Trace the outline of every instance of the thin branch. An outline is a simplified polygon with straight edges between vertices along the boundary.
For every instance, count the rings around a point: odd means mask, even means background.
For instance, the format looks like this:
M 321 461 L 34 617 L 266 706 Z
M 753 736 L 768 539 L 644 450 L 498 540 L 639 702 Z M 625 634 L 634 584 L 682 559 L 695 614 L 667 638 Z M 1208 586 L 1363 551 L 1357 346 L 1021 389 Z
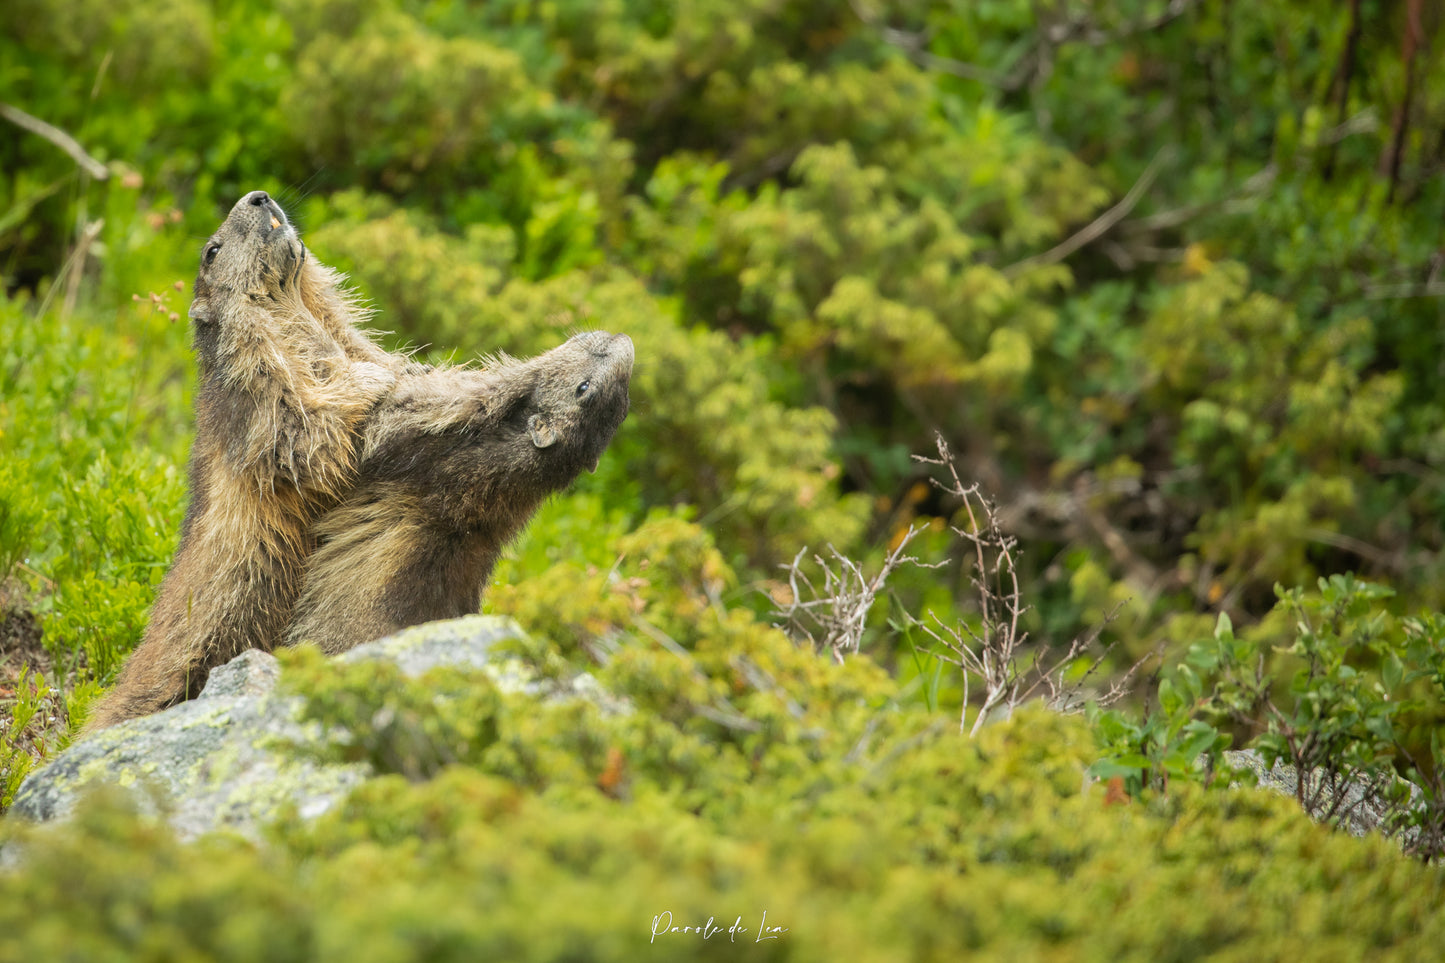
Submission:
M 821 592 L 801 567 L 806 548 L 801 549 L 787 568 L 790 600 L 774 611 L 783 620 L 778 624 L 796 638 L 807 640 L 816 651 L 829 651 L 836 662 L 842 665 L 846 652 L 857 652 L 867 627 L 867 618 L 878 595 L 893 572 L 903 564 L 931 568 L 939 567 L 903 553 L 907 547 L 926 527 L 920 524 L 910 528 L 887 555 L 879 571 L 870 577 L 865 574 L 860 564 L 844 556 L 830 545 L 831 561 L 815 554 L 814 561 L 822 571 L 824 583 Z
M 1097 47 L 1135 35 L 1160 29 L 1183 14 L 1200 0 L 1171 0 L 1166 9 L 1157 16 L 1109 30 L 1100 27 L 1088 17 L 1061 20 L 1041 27 L 1006 66 L 995 69 L 935 54 L 927 49 L 930 37 L 927 31 L 906 31 L 890 27 L 858 0 L 848 0 L 854 12 L 863 23 L 876 29 L 885 42 L 900 50 L 921 68 L 945 73 L 993 87 L 1004 92 L 1018 92 L 1051 66 L 1049 52 L 1067 43 L 1081 41 Z
M 96 180 L 106 180 L 109 176 L 109 171 L 106 166 L 89 155 L 73 137 L 64 131 L 7 103 L 0 103 L 0 116 L 22 128 L 47 140 L 64 151 L 88 174 Z
M 1389 180 L 1387 203 L 1393 203 L 1399 182 L 1402 159 L 1404 153 L 1414 98 L 1416 81 L 1416 53 L 1424 41 L 1421 0 L 1406 0 L 1406 10 L 1404 32 L 1401 43 L 1401 57 L 1404 67 L 1404 93 L 1394 118 L 1390 143 L 1381 160 L 1382 173 L 1387 173 Z
M 1037 266 L 1057 263 L 1106 233 L 1132 210 L 1153 183 L 1164 160 L 1174 154 L 1172 148 L 1166 146 L 1157 152 L 1135 183 L 1122 199 L 1089 224 L 1064 241 L 1044 253 L 1027 258 L 1006 268 L 1002 272 L 1005 277 L 1014 278 L 1024 271 Z
M 1386 569 L 1399 571 L 1403 566 L 1403 562 L 1397 554 L 1388 552 L 1357 538 L 1318 527 L 1312 527 L 1304 530 L 1301 534 L 1306 540 L 1327 545 L 1349 552 Z
M 1121 224 L 1121 232 L 1134 236 L 1178 227 L 1203 214 L 1216 209 L 1231 209 L 1231 205 L 1262 193 L 1271 187 L 1280 173 L 1279 165 L 1271 162 L 1225 193 L 1211 200 L 1157 213 Z M 1294 159 L 1295 164 L 1303 162 L 1311 151 L 1325 147 L 1331 147 L 1354 135 L 1372 132 L 1378 128 L 1379 122 L 1372 110 L 1365 110 L 1322 132 L 1312 145 L 1301 149 Z
M 736 712 L 727 712 L 704 705 L 694 705 L 693 710 L 697 715 L 731 730 L 752 733 L 758 732 L 763 728 L 761 723 Z
M 1220 207 L 1237 198 L 1253 196 L 1266 190 L 1278 176 L 1278 166 L 1271 162 L 1225 194 L 1211 200 L 1157 213 L 1127 222 L 1122 228 L 1131 234 L 1152 232 L 1177 227 L 1208 211 Z
M 952 526 L 952 532 L 973 546 L 970 577 L 979 614 L 977 629 L 961 618 L 947 625 L 931 610 L 926 619 L 911 622 L 939 645 L 935 656 L 962 669 L 963 699 L 959 722 L 960 730 L 975 736 L 998 708 L 1010 715 L 1015 707 L 1046 691 L 1048 704 L 1061 712 L 1079 711 L 1085 701 L 1080 694 L 1114 646 L 1107 645 L 1079 679 L 1065 680 L 1066 673 L 1097 643 L 1102 630 L 1116 618 L 1118 605 L 1091 631 L 1074 639 L 1062 654 L 1048 662 L 1043 647 L 1029 645 L 1029 633 L 1021 628 L 1021 618 L 1027 610 L 1017 570 L 1017 541 L 1002 530 L 997 507 L 982 495 L 978 484 L 965 485 L 960 478 L 953 453 L 941 435 L 937 435 L 938 458 L 914 456 L 916 462 L 942 468 L 942 477 L 930 477 L 931 483 L 948 496 L 961 500 L 968 527 Z M 1148 653 L 1092 701 L 1106 706 L 1126 696 L 1140 667 L 1158 652 Z M 967 723 L 971 675 L 982 684 L 982 700 L 971 727 Z
M 1155 17 L 1129 24 L 1113 30 L 1107 30 L 1100 28 L 1085 17 L 1053 24 L 1048 30 L 1049 42 L 1055 46 L 1075 40 L 1082 40 L 1092 46 L 1099 47 L 1141 33 L 1151 32 L 1161 28 L 1185 13 L 1199 0 L 1171 0 L 1165 10 Z
M 85 263 L 90 250 L 104 226 L 104 219 L 99 219 L 87 224 L 78 239 L 74 250 L 66 266 L 68 273 L 65 295 L 61 306 L 61 318 L 67 318 L 72 314 L 79 295 L 79 288 L 84 272 Z
M 1360 0 L 1350 0 L 1351 4 L 1350 26 L 1347 34 L 1345 46 L 1337 69 L 1335 82 L 1339 92 L 1337 125 L 1345 122 L 1349 96 L 1361 31 Z M 1332 145 L 1322 173 L 1323 178 L 1328 182 L 1332 177 L 1337 154 L 1336 145 Z
M 1404 299 L 1445 296 L 1445 282 L 1428 282 L 1421 284 L 1408 284 L 1375 286 L 1367 288 L 1364 294 L 1365 298 L 1371 300 L 1381 300 Z
M 938 71 L 1006 90 L 1010 89 L 1017 82 L 1012 79 L 1012 74 L 1001 74 L 984 67 L 955 59 L 936 55 L 925 49 L 909 50 L 905 49 L 916 64 L 923 69 Z
M 86 225 L 75 247 L 67 258 L 53 283 L 40 304 L 36 315 L 43 315 L 50 307 L 63 279 L 68 280 L 66 300 L 63 304 L 63 311 L 67 316 L 73 307 L 78 279 L 90 247 L 98 236 L 104 225 L 104 219 L 99 219 Z

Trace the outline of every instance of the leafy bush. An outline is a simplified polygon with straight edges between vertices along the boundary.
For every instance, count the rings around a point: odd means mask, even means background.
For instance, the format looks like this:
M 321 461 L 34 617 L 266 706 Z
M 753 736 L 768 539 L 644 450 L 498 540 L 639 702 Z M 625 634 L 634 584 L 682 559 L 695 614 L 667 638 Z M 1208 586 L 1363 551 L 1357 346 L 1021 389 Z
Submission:
M 376 16 L 352 37 L 320 32 L 301 52 L 294 81 L 285 90 L 279 110 L 293 125 L 293 135 L 312 163 L 353 167 L 371 183 L 404 193 L 421 177 L 444 177 L 457 186 L 487 174 L 503 144 L 546 135 L 541 116 L 548 97 L 528 79 L 521 57 L 513 51 L 467 38 L 438 38 L 404 15 Z
M 186 440 L 186 386 L 179 349 L 181 327 L 169 320 L 168 301 L 159 295 L 139 306 L 128 299 L 103 326 L 84 315 L 66 319 L 55 309 L 36 315 L 22 301 L 0 303 L 0 559 L 0 625 L 10 618 L 38 619 L 43 647 L 20 647 L 18 667 L 3 657 L 0 686 L 7 725 L 0 733 L 0 756 L 7 774 L 0 791 L 0 806 L 6 806 L 32 762 L 65 743 L 99 688 L 140 640 L 154 593 L 173 549 L 185 503 L 181 470 Z M 47 711 L 35 718 L 36 698 L 46 701 Z
M 834 420 L 821 408 L 798 409 L 771 397 L 764 343 L 735 342 L 718 333 L 681 326 L 670 303 L 654 299 L 635 278 L 615 272 L 571 272 L 538 284 L 517 278 L 499 286 L 498 272 L 476 254 L 494 235 L 476 230 L 468 243 L 426 231 L 399 212 L 364 226 L 333 224 L 316 232 L 315 247 L 352 270 L 388 316 L 404 320 L 407 332 L 465 352 L 532 354 L 552 347 L 578 324 L 628 332 L 636 342 L 639 357 L 633 379 L 634 410 L 607 458 L 619 479 L 639 479 L 645 504 L 667 504 L 685 493 L 687 502 L 714 515 L 714 526 L 729 548 L 759 563 L 781 560 L 790 545 L 831 539 L 850 544 L 862 525 L 861 499 L 838 498 L 829 440 Z
M 1153 805 L 1110 805 L 1101 787 L 1080 791 L 1092 741 L 1084 724 L 1026 711 L 969 742 L 914 717 L 888 723 L 853 757 L 803 764 L 778 743 L 740 771 L 706 756 L 694 763 L 716 785 L 753 771 L 746 791 L 687 795 L 655 780 L 653 760 L 687 764 L 698 741 L 663 721 L 653 727 L 560 707 L 503 710 L 497 721 L 509 749 L 491 766 L 454 766 L 421 783 L 389 775 L 367 781 L 343 806 L 314 823 L 284 821 L 261 849 L 218 836 L 181 847 L 161 828 L 102 806 L 90 806 L 72 829 L 21 832 L 23 867 L 0 878 L 0 919 L 9 934 L 7 959 L 79 947 L 97 960 L 180 953 L 219 959 L 472 959 L 491 954 L 516 959 L 631 959 L 654 948 L 699 958 L 728 958 L 741 950 L 726 930 L 741 916 L 743 940 L 772 958 L 945 959 L 1059 953 L 1082 959 L 1194 959 L 1211 952 L 1265 957 L 1301 944 L 1344 956 L 1415 959 L 1440 939 L 1438 871 L 1402 863 L 1384 842 L 1328 835 L 1281 798 L 1189 791 Z M 533 759 L 546 789 L 485 771 L 509 766 L 502 757 Z M 721 925 L 711 937 L 667 931 L 667 913 L 674 925 Z M 779 939 L 756 944 L 764 911 Z M 77 917 L 68 911 L 79 897 L 96 911 Z
M 1379 605 L 1393 593 L 1384 587 L 1345 576 L 1319 580 L 1317 593 L 1282 589 L 1274 617 L 1292 630 L 1291 645 L 1272 647 L 1265 631 L 1237 636 L 1228 617 L 1221 615 L 1212 637 L 1194 643 L 1185 659 L 1160 679 L 1157 710 L 1140 719 L 1118 712 L 1101 713 L 1097 724 L 1109 757 L 1092 769 L 1099 776 L 1123 775 L 1131 792 L 1168 788 L 1171 780 L 1212 781 L 1233 735 L 1262 754 L 1266 767 L 1285 762 L 1296 772 L 1295 795 L 1303 809 L 1319 820 L 1342 826 L 1369 810 L 1385 813 L 1378 826 L 1428 861 L 1445 856 L 1445 812 L 1440 791 L 1445 764 L 1437 729 L 1445 706 L 1445 653 L 1439 617 L 1398 619 Z

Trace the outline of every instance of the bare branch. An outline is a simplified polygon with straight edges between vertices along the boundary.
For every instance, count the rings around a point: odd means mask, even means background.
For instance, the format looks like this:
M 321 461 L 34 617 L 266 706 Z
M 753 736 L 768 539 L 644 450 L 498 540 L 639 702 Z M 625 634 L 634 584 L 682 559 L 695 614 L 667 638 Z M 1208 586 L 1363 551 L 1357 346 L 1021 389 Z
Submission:
M 979 616 L 977 628 L 961 618 L 948 626 L 932 611 L 926 620 L 913 622 L 941 647 L 936 656 L 962 669 L 964 696 L 959 729 L 975 735 L 995 710 L 1002 709 L 1009 715 L 1015 707 L 1043 692 L 1052 708 L 1066 712 L 1077 711 L 1084 706 L 1083 690 L 1114 646 L 1107 646 L 1078 680 L 1065 681 L 1066 672 L 1098 641 L 1101 631 L 1116 617 L 1118 606 L 1090 633 L 1073 640 L 1061 656 L 1045 663 L 1043 651 L 1028 645 L 1028 633 L 1020 627 L 1026 609 L 1017 571 L 1017 541 L 1001 529 L 997 507 L 981 494 L 978 484 L 964 485 L 949 447 L 941 435 L 936 438 L 938 458 L 915 456 L 917 462 L 941 468 L 943 476 L 930 479 L 944 493 L 961 501 L 968 528 L 953 527 L 954 533 L 973 547 L 969 579 L 975 593 Z M 1089 700 L 1106 705 L 1119 700 L 1130 690 L 1135 673 L 1153 653 L 1136 662 L 1123 676 Z M 976 675 L 983 688 L 982 702 L 970 728 L 968 721 L 970 677 Z
M 1237 198 L 1249 197 L 1262 192 L 1272 185 L 1278 174 L 1278 166 L 1270 163 L 1220 197 L 1208 201 L 1160 212 L 1130 221 L 1123 225 L 1123 229 L 1130 234 L 1147 233 L 1180 226 L 1202 214 L 1220 207 Z
M 1030 257 L 1003 269 L 1004 277 L 1012 278 L 1032 267 L 1056 263 L 1106 233 L 1132 210 L 1153 183 L 1164 160 L 1174 154 L 1172 148 L 1166 146 L 1157 152 L 1135 183 L 1122 199 L 1089 224 L 1053 248 L 1041 254 Z
M 961 500 L 968 519 L 968 529 L 953 527 L 953 532 L 973 546 L 974 555 L 970 581 L 975 590 L 980 612 L 979 631 L 961 620 L 953 626 L 944 625 L 934 612 L 930 614 L 933 624 L 919 623 L 924 631 L 943 646 L 941 657 L 980 677 L 985 696 L 968 734 L 975 735 L 994 709 L 1002 704 L 1010 711 L 1018 704 L 1021 681 L 1019 658 L 1028 633 L 1020 631 L 1019 622 L 1027 607 L 1023 604 L 1015 563 L 1016 540 L 1001 531 L 995 506 L 981 495 L 978 484 L 965 485 L 960 478 L 952 452 L 941 434 L 935 437 L 939 458 L 914 456 L 917 462 L 944 468 L 946 479 L 931 478 L 932 483 L 947 494 Z M 960 718 L 960 730 L 967 728 L 968 703 L 965 699 Z
M 68 318 L 73 312 L 78 298 L 80 283 L 84 273 L 85 262 L 91 249 L 104 226 L 104 219 L 99 219 L 86 224 L 63 270 L 68 274 L 64 298 L 62 302 L 61 317 Z
M 927 48 L 930 37 L 927 31 L 906 31 L 890 27 L 858 0 L 850 0 L 850 5 L 860 21 L 877 30 L 884 41 L 900 50 L 921 68 L 941 72 L 985 84 L 1005 92 L 1019 91 L 1051 68 L 1051 50 L 1071 42 L 1082 41 L 1092 46 L 1100 46 L 1136 35 L 1160 29 L 1183 14 L 1200 0 L 1172 0 L 1159 15 L 1112 29 L 1103 29 L 1087 16 L 1063 19 L 1041 26 L 1009 64 L 999 68 L 989 68 L 932 53 Z
M 1268 190 L 1278 177 L 1281 168 L 1272 161 L 1217 198 L 1127 221 L 1121 225 L 1121 232 L 1133 236 L 1178 227 L 1207 212 L 1218 209 L 1229 211 L 1244 206 L 1245 201 Z M 1365 110 L 1322 132 L 1314 142 L 1300 149 L 1293 159 L 1296 165 L 1305 162 L 1315 149 L 1334 146 L 1352 136 L 1375 131 L 1380 123 L 1372 110 Z
M 0 103 L 0 115 L 18 126 L 47 140 L 64 151 L 88 174 L 97 180 L 106 180 L 109 176 L 109 170 L 100 162 L 91 157 L 72 136 L 62 130 L 7 103 Z
M 909 529 L 887 555 L 880 570 L 870 577 L 865 574 L 860 564 L 844 556 L 829 544 L 830 560 L 814 555 L 814 562 L 823 574 L 824 583 L 821 592 L 803 569 L 802 562 L 806 549 L 802 549 L 787 567 L 790 600 L 774 612 L 783 621 L 776 623 L 795 638 L 806 639 L 816 651 L 829 651 L 836 662 L 842 664 L 846 653 L 858 651 L 873 604 L 893 572 L 902 565 L 938 568 L 905 553 L 906 548 L 925 526 L 919 525 Z
M 104 219 L 99 219 L 85 225 L 75 247 L 67 258 L 56 278 L 56 283 L 51 286 L 42 300 L 37 313 L 43 315 L 50 307 L 63 279 L 67 279 L 66 290 L 66 299 L 62 303 L 62 312 L 67 317 L 72 311 L 78 291 L 79 279 L 90 248 L 104 227 Z

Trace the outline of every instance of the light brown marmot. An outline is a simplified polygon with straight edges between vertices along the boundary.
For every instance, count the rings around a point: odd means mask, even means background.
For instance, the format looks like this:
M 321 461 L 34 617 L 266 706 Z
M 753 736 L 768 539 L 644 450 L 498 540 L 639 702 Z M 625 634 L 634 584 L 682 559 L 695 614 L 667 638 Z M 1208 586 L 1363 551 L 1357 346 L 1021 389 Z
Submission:
M 189 467 L 191 495 L 176 556 L 163 582 L 143 640 L 124 666 L 116 684 L 92 712 L 87 728 L 94 730 L 171 705 L 198 693 L 211 669 L 248 648 L 272 649 L 282 638 L 300 588 L 305 561 L 313 545 L 312 522 L 348 492 L 354 480 L 361 421 L 409 366 L 371 343 L 349 324 L 355 313 L 335 273 L 313 261 L 280 207 L 263 191 L 243 196 L 203 249 L 191 310 L 199 371 L 195 437 Z
M 476 612 L 486 582 L 502 550 L 548 496 L 570 484 L 583 470 L 592 470 L 628 412 L 634 348 L 628 336 L 596 331 L 574 336 L 559 347 L 524 362 L 502 361 L 480 370 L 450 369 L 400 379 L 395 391 L 368 419 L 355 487 L 342 504 L 326 513 L 313 528 L 318 546 L 307 567 L 304 586 L 286 642 L 312 641 L 333 654 L 420 622 Z

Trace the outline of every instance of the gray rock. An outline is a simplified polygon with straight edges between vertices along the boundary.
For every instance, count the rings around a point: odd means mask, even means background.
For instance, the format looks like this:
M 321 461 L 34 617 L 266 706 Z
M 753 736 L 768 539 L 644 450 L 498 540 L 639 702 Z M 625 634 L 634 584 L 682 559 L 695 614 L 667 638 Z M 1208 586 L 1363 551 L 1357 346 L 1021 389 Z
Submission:
M 1316 818 L 1326 816 L 1333 808 L 1339 826 L 1354 836 L 1361 837 L 1373 831 L 1387 831 L 1385 824 L 1390 815 L 1390 806 L 1362 779 L 1347 782 L 1334 792 L 1324 783 L 1321 771 L 1312 770 L 1306 775 L 1305 798 L 1316 800 L 1310 815 Z M 1299 785 L 1299 774 L 1295 767 L 1280 760 L 1272 767 L 1266 767 L 1263 755 L 1253 748 L 1240 751 L 1224 751 L 1224 759 L 1230 766 L 1251 771 L 1256 775 L 1258 786 L 1295 799 Z M 1419 787 L 1409 783 L 1404 783 L 1408 788 L 1410 808 L 1422 804 L 1423 794 Z M 1407 831 L 1402 842 L 1409 843 L 1413 835 Z
M 159 713 L 122 723 L 81 740 L 25 780 L 9 814 L 37 822 L 66 818 L 87 788 L 104 783 L 129 791 L 141 811 L 165 818 L 183 839 L 226 829 L 256 839 L 262 826 L 293 804 L 304 819 L 325 813 L 371 773 L 365 764 L 330 764 L 291 748 L 322 743 L 319 726 L 298 722 L 301 699 L 276 693 L 279 665 L 273 656 L 253 649 L 213 671 L 201 696 Z M 497 658 L 492 648 L 500 641 L 520 635 L 513 621 L 487 615 L 418 626 L 354 649 L 341 658 L 352 661 L 371 658 L 392 659 L 411 677 L 438 666 L 485 670 L 503 691 L 524 692 L 543 699 L 589 698 L 608 711 L 626 711 L 626 706 L 602 692 L 590 676 L 561 684 L 533 679 L 519 661 Z

